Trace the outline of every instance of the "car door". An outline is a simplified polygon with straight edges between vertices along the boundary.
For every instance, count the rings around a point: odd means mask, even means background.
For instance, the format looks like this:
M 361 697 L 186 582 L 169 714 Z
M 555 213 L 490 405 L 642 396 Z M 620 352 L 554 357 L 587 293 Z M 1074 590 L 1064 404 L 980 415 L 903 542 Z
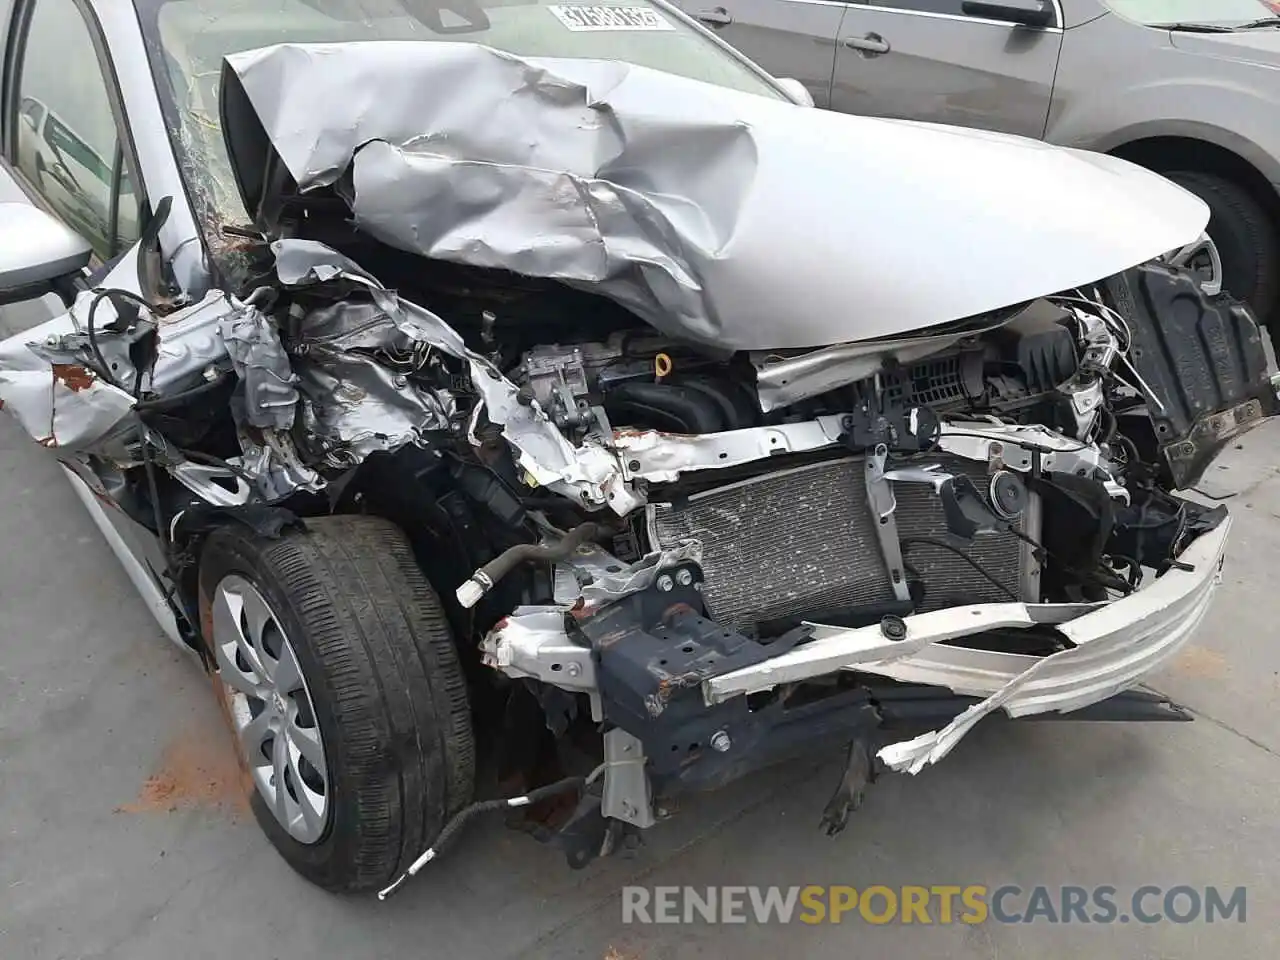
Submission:
M 14 113 L 5 117 L 3 162 L 28 196 L 89 240 L 99 262 L 107 262 L 138 239 L 141 197 L 131 189 L 120 134 L 120 117 L 112 102 L 119 99 L 109 68 L 98 54 L 103 45 L 76 0 L 32 0 L 15 4 L 13 18 L 3 26 L 9 30 L 3 106 Z
M 1051 26 L 1029 28 L 1004 19 L 987 4 L 983 17 L 964 13 L 965 0 L 859 0 L 849 3 L 839 31 L 831 106 L 841 112 L 912 119 L 988 129 L 1038 138 L 1044 136 L 1062 38 L 1061 6 L 1055 1 Z
M 6 66 L 0 105 L 13 113 L 4 118 L 5 143 L 0 144 L 0 200 L 24 198 L 45 208 L 90 241 L 98 268 L 138 238 L 142 201 L 123 162 L 117 112 L 111 107 L 118 94 L 100 60 L 92 26 L 74 0 L 32 0 L 15 4 L 10 17 L 0 22 L 0 30 L 6 30 Z M 0 307 L 0 340 L 51 319 L 63 310 L 52 297 L 46 300 Z
M 84 236 L 95 252 L 85 279 L 86 288 L 97 282 L 132 290 L 138 272 L 120 255 L 135 245 L 150 212 L 145 191 L 122 147 L 127 141 L 121 97 L 102 34 L 83 0 L 16 0 L 9 19 L 0 0 L 0 31 L 8 31 L 4 39 L 5 66 L 0 91 L 4 138 L 0 145 L 0 201 L 26 200 L 42 207 Z M 158 539 L 121 509 L 107 508 L 83 480 L 86 470 L 71 469 L 73 488 L 174 641 L 181 642 L 176 621 L 168 611 L 165 589 L 152 571 L 164 569 L 165 561 Z M 0 340 L 14 338 L 23 344 L 60 324 L 66 308 L 52 295 L 42 299 L 0 306 Z M 75 469 L 84 465 L 71 456 L 63 464 Z
M 825 0 L 676 0 L 678 6 L 776 77 L 794 78 L 806 86 L 818 107 L 828 107 L 836 49 L 836 35 L 844 10 L 842 3 Z

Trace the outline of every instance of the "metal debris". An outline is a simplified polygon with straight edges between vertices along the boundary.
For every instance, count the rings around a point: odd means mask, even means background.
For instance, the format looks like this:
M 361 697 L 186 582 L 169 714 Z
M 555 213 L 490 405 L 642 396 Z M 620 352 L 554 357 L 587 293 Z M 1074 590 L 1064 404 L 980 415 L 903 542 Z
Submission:
M 297 379 L 273 321 L 252 302 L 248 302 L 238 311 L 220 322 L 220 330 L 234 369 L 244 388 L 244 415 L 247 423 L 255 427 L 288 430 L 294 423 L 298 398 Z

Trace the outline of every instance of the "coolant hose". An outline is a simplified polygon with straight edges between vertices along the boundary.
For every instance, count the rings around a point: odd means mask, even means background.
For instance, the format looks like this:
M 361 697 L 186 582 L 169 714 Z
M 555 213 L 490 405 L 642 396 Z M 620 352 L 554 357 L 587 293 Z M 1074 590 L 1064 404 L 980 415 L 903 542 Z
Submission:
M 465 610 L 471 608 L 502 579 L 521 564 L 529 562 L 553 562 L 565 559 L 584 543 L 599 535 L 599 523 L 585 522 L 572 529 L 562 540 L 553 545 L 530 544 L 519 544 L 508 549 L 474 572 L 470 579 L 461 584 L 456 591 L 457 600 Z

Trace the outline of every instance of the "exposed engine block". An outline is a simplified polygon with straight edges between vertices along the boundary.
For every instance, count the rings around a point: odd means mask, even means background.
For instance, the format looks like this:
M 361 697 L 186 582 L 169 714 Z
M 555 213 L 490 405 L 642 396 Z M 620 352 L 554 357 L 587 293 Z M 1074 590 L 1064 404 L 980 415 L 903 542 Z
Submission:
M 1017 419 L 1034 411 L 1036 420 L 1078 435 L 1083 424 L 1071 414 L 1070 393 L 1060 390 L 1076 375 L 1089 344 L 1079 317 L 1046 301 L 1039 301 L 980 333 L 897 341 L 880 349 L 841 346 L 787 356 L 728 359 L 713 357 L 661 338 L 617 334 L 608 341 L 537 347 L 523 354 L 515 377 L 529 397 L 537 400 L 559 428 L 580 438 L 591 433 L 606 437 L 618 427 L 697 435 L 807 418 L 835 411 L 855 411 L 848 425 L 855 449 L 885 442 L 894 448 L 910 432 L 905 422 L 911 410 L 924 407 L 933 417 L 953 413 L 992 413 Z

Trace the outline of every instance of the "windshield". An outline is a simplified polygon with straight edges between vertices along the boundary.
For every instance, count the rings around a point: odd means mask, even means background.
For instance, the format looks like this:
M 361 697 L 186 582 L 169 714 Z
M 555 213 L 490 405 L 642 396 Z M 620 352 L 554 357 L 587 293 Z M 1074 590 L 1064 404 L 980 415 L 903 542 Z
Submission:
M 1280 3 L 1275 0 L 1104 0 L 1111 9 L 1125 18 L 1146 24 L 1163 25 L 1178 23 L 1206 24 L 1230 27 L 1277 15 L 1280 11 Z
M 727 87 L 780 99 L 784 96 L 768 80 L 702 34 L 645 0 L 610 0 L 589 3 L 552 3 L 541 0 L 137 0 L 152 66 L 199 216 L 209 229 L 247 222 L 219 128 L 219 91 L 222 61 L 227 54 L 284 42 L 332 42 L 381 40 L 472 41 L 519 55 L 627 61 Z

